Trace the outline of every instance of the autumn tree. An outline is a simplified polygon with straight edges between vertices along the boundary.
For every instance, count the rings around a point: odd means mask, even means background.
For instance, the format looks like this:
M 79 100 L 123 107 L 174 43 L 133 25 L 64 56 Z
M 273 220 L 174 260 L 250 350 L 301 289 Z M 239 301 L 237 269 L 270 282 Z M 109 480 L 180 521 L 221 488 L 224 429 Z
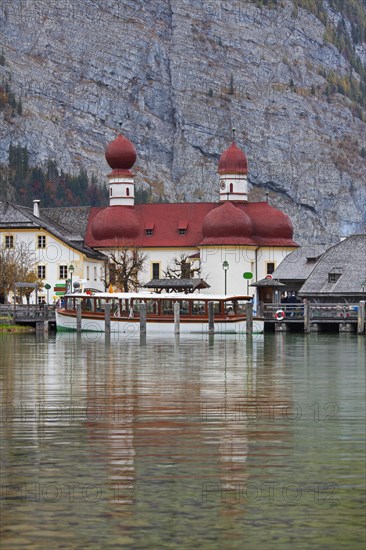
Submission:
M 36 268 L 35 254 L 26 243 L 20 243 L 11 248 L 0 248 L 0 303 L 5 303 L 8 293 L 13 290 L 15 282 L 32 283 L 37 283 L 41 289 L 42 285 L 42 281 L 38 279 Z M 32 287 L 19 289 L 18 291 L 21 296 L 25 296 L 28 302 L 33 289 Z
M 174 278 L 178 279 L 200 277 L 202 272 L 202 268 L 201 259 L 198 263 L 190 261 L 190 260 L 187 254 L 181 253 L 179 257 L 174 257 L 171 261 L 167 268 L 163 273 L 164 277 L 173 279 Z
M 122 291 L 126 292 L 137 291 L 141 286 L 140 275 L 146 261 L 147 257 L 139 248 L 125 246 L 120 248 L 115 252 L 110 255 L 111 263 L 109 267 L 108 281 L 106 277 L 105 283 L 107 287 L 112 284 Z

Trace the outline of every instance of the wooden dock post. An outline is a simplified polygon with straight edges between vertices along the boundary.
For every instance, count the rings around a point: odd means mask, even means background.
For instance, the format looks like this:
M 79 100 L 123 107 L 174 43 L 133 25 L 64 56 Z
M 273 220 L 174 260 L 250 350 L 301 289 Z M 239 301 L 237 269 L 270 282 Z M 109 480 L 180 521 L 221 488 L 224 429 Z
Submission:
M 214 334 L 214 303 L 213 301 L 209 301 L 208 304 L 208 333 L 210 334 Z
M 179 334 L 180 332 L 180 306 L 179 302 L 175 302 L 173 306 L 174 312 L 174 332 L 175 334 Z
M 105 333 L 106 335 L 110 334 L 111 330 L 111 305 L 110 303 L 106 303 L 105 306 Z
M 310 323 L 310 303 L 308 299 L 304 299 L 303 303 L 304 305 L 304 333 L 309 334 L 311 330 Z
M 248 334 L 252 334 L 253 332 L 253 304 L 252 302 L 248 302 L 246 305 L 246 333 Z
M 365 301 L 361 301 L 359 302 L 358 311 L 358 319 L 357 330 L 357 334 L 364 334 L 365 330 Z
M 147 308 L 146 303 L 141 303 L 140 306 L 140 335 L 145 334 L 146 334 L 146 324 Z
M 77 317 L 77 332 L 80 333 L 82 329 L 82 316 L 81 303 L 79 302 L 76 307 Z

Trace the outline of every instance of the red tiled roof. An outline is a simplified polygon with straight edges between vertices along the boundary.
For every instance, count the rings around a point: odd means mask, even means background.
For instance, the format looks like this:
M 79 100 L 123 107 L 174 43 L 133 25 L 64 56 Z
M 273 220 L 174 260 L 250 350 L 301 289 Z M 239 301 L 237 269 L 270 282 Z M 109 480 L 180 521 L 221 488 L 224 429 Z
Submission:
M 200 244 L 215 245 L 231 245 L 238 244 L 278 246 L 298 246 L 292 239 L 293 231 L 290 219 L 283 213 L 265 202 L 259 203 L 239 203 L 230 203 L 233 207 L 243 211 L 246 215 L 243 219 L 249 218 L 250 224 L 245 225 L 246 235 L 241 235 L 236 224 L 231 234 L 229 225 L 225 220 L 216 236 L 212 223 L 209 233 L 203 234 L 203 229 L 206 216 L 215 209 L 221 208 L 224 215 L 229 206 L 221 203 L 166 203 L 140 204 L 133 207 L 125 206 L 112 206 L 105 208 L 91 208 L 85 237 L 85 241 L 88 246 L 96 248 L 111 248 L 128 244 L 146 248 L 153 247 L 195 247 Z M 132 223 L 131 213 L 133 220 L 138 220 L 140 230 L 136 231 L 135 223 Z M 179 234 L 183 222 L 187 229 L 184 234 Z M 146 229 L 152 229 L 152 235 L 146 235 Z M 210 217 L 217 217 L 216 213 Z

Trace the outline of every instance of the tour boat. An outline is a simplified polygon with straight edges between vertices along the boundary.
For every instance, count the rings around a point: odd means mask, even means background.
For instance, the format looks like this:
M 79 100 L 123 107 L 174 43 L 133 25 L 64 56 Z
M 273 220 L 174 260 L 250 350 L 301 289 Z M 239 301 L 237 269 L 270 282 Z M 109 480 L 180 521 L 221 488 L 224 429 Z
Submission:
M 78 316 L 77 311 L 81 309 L 81 331 L 106 332 L 105 304 L 110 304 L 110 331 L 125 334 L 132 334 L 140 332 L 140 307 L 142 303 L 146 303 L 146 332 L 158 334 L 174 334 L 176 329 L 174 314 L 174 303 L 179 302 L 179 333 L 209 333 L 209 302 L 213 302 L 213 314 L 214 324 L 213 331 L 219 333 L 247 333 L 246 305 L 252 298 L 248 296 L 171 293 L 160 294 L 156 293 L 97 293 L 92 295 L 84 293 L 73 293 L 64 296 L 62 308 L 56 310 L 56 323 L 58 331 L 74 331 L 78 329 L 77 320 Z M 253 333 L 262 333 L 264 329 L 264 323 L 263 319 L 253 317 Z

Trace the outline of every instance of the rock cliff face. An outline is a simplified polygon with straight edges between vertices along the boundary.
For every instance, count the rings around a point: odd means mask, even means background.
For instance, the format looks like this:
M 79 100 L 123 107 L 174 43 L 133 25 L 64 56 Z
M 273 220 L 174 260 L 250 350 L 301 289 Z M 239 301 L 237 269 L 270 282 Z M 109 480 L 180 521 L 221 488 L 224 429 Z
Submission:
M 4 62 L 0 69 L 0 77 L 10 82 L 12 92 L 22 100 L 22 114 L 14 116 L 0 113 L 0 160 L 5 162 L 10 141 L 28 147 L 31 162 L 39 163 L 53 157 L 63 169 L 71 172 L 83 166 L 102 180 L 109 171 L 103 155 L 106 143 L 114 137 L 120 120 L 123 133 L 135 143 L 138 152 L 137 183 L 150 185 L 156 194 L 166 195 L 171 201 L 217 200 L 219 191 L 217 168 L 219 155 L 231 141 L 231 128 L 236 127 L 236 139 L 248 157 L 252 200 L 263 199 L 268 191 L 271 203 L 284 209 L 294 222 L 296 239 L 300 242 L 335 242 L 340 234 L 366 231 L 366 123 L 352 114 L 351 101 L 339 93 L 323 94 L 327 83 L 323 74 L 332 70 L 339 76 L 348 76 L 350 65 L 334 46 L 324 41 L 324 26 L 314 15 L 300 8 L 294 17 L 292 1 L 285 0 L 275 9 L 258 8 L 251 2 L 221 0 L 102 0 L 3 0 L 0 15 Z M 359 57 L 365 59 L 363 44 L 357 46 Z

